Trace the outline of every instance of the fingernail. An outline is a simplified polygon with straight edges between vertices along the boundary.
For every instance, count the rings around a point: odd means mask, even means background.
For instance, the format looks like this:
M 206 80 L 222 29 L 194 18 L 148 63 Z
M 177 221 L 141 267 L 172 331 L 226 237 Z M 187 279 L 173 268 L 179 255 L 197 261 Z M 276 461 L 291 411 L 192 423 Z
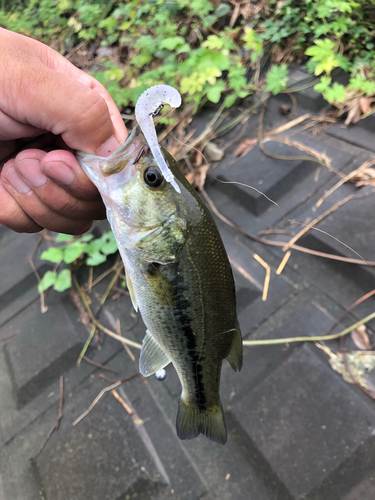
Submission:
M 108 156 L 120 147 L 120 144 L 115 137 L 116 136 L 113 136 L 109 139 L 96 150 L 96 155 L 104 157 Z
M 39 160 L 25 159 L 20 162 L 17 167 L 18 172 L 21 174 L 22 178 L 26 181 L 29 186 L 34 187 L 40 187 L 47 183 L 47 177 L 41 172 Z
M 59 161 L 54 162 L 49 162 L 45 164 L 42 170 L 48 177 L 57 183 L 63 185 L 68 185 L 72 183 L 75 177 L 73 172 L 66 163 Z
M 8 181 L 16 191 L 20 194 L 25 194 L 31 191 L 31 189 L 22 179 L 15 170 L 14 168 L 10 168 L 6 174 L 6 177 Z

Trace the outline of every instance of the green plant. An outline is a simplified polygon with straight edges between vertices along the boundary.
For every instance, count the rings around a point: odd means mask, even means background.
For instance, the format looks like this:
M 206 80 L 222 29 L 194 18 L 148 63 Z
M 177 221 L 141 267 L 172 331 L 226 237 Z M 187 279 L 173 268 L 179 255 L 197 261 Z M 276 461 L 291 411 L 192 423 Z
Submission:
M 95 239 L 94 235 L 90 234 L 77 238 L 64 234 L 59 234 L 56 238 L 56 242 L 65 244 L 47 249 L 40 256 L 41 260 L 45 260 L 56 264 L 56 270 L 46 272 L 38 285 L 38 289 L 40 293 L 52 286 L 57 291 L 61 292 L 71 287 L 71 273 L 73 263 L 76 269 L 84 263 L 89 266 L 96 266 L 106 261 L 108 255 L 115 253 L 118 248 L 113 233 L 110 231 Z M 64 262 L 68 267 L 58 272 L 57 268 Z
M 313 88 L 322 94 L 331 103 L 337 102 L 342 103 L 353 98 L 353 88 L 357 90 L 356 97 L 375 95 L 374 83 L 375 79 L 375 56 L 374 33 L 375 7 L 372 1 L 366 0 L 351 1 L 347 0 L 307 0 L 303 2 L 296 0 L 285 0 L 278 9 L 276 2 L 270 2 L 275 8 L 272 18 L 264 19 L 259 19 L 260 36 L 264 43 L 276 43 L 281 47 L 285 47 L 292 40 L 294 57 L 300 57 L 302 51 L 307 57 L 306 66 L 309 72 L 321 77 L 320 82 Z M 336 68 L 340 68 L 352 74 L 349 84 L 345 86 L 337 82 L 332 83 L 331 73 Z
M 193 113 L 208 102 L 217 103 L 222 100 L 225 107 L 230 107 L 239 99 L 243 99 L 262 89 L 275 94 L 287 90 L 287 68 L 292 61 L 303 62 L 309 72 L 321 79 L 315 87 L 331 104 L 351 102 L 354 97 L 374 98 L 375 66 L 375 46 L 374 42 L 375 6 L 371 0 L 290 0 L 266 2 L 256 14 L 250 9 L 236 12 L 232 4 L 225 1 L 216 6 L 209 0 L 140 0 L 119 1 L 115 0 L 59 0 L 38 0 L 11 2 L 2 0 L 0 12 L 0 25 L 50 43 L 64 54 L 83 42 L 88 49 L 96 44 L 118 47 L 118 51 L 106 56 L 93 58 L 90 62 L 96 65 L 93 74 L 109 91 L 119 107 L 133 106 L 140 95 L 149 86 L 167 82 L 182 91 L 185 103 L 191 102 Z M 334 81 L 335 73 L 340 69 L 350 73 L 350 81 L 347 86 Z M 262 80 L 260 76 L 263 64 L 269 58 L 272 64 Z M 168 119 L 162 118 L 162 123 L 167 123 Z

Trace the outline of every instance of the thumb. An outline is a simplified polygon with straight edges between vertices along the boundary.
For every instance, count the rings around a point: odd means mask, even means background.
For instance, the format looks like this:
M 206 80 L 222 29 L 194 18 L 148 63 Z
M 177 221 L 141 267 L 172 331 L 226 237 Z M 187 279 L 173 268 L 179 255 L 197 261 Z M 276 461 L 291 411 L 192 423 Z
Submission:
M 0 94 L 6 97 L 2 103 L 2 110 L 14 120 L 61 136 L 66 144 L 73 149 L 79 149 L 86 153 L 94 153 L 105 156 L 125 140 L 127 133 L 118 109 L 106 90 L 93 78 L 75 67 L 59 54 L 45 45 L 17 34 L 1 29 L 1 39 L 4 51 L 0 65 L 2 77 L 0 84 Z

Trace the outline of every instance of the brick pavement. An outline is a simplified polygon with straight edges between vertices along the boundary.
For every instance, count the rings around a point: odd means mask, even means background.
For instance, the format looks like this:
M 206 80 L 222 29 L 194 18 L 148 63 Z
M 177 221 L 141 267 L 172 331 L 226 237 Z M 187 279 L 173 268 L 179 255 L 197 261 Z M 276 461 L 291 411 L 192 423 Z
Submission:
M 346 383 L 329 366 L 326 355 L 310 343 L 244 348 L 244 369 L 237 375 L 224 362 L 221 391 L 228 430 L 228 443 L 224 448 L 202 437 L 181 443 L 176 436 L 175 421 L 180 385 L 173 368 L 167 367 L 166 381 L 136 377 L 116 389 L 133 412 L 131 416 L 109 392 L 79 425 L 71 425 L 108 383 L 98 376 L 103 371 L 84 361 L 79 369 L 75 362 L 88 334 L 88 327 L 78 321 L 78 313 L 68 294 L 48 293 L 48 311 L 42 315 L 34 276 L 28 260 L 39 239 L 38 235 L 18 235 L 0 227 L 0 339 L 19 329 L 19 334 L 0 345 L 0 500 L 155 500 L 164 499 L 337 500 L 375 499 L 375 404 L 355 386 Z M 374 269 L 331 261 L 294 251 L 282 275 L 274 274 L 283 255 L 280 249 L 255 242 L 217 221 L 233 266 L 237 289 L 239 318 L 244 339 L 261 339 L 325 333 L 337 317 L 354 301 L 374 287 Z M 266 157 L 257 146 L 240 160 L 233 157 L 234 142 L 214 172 L 225 181 L 239 180 L 260 189 L 279 204 L 288 218 L 302 221 L 315 218 L 349 194 L 364 194 L 372 188 L 357 189 L 351 184 L 344 184 L 317 209 L 316 204 L 326 189 L 337 183 L 337 175 L 322 168 L 317 176 L 317 164 L 305 160 L 285 161 Z M 239 226 L 252 233 L 273 227 L 295 233 L 301 228 L 282 218 L 279 209 L 253 190 L 209 180 L 206 189 L 219 210 Z M 304 132 L 293 138 L 330 156 L 334 168 L 346 174 L 373 156 L 374 146 L 374 119 L 368 119 L 346 130 L 340 123 L 313 138 Z M 365 258 L 375 261 L 374 193 L 366 197 L 354 199 L 316 225 L 355 248 Z M 101 349 L 91 345 L 87 355 L 94 361 L 119 371 L 117 376 L 106 371 L 106 376 L 125 378 L 138 370 L 119 343 L 107 337 Z M 141 343 L 145 327 L 140 319 L 135 326 L 129 297 L 123 296 L 116 301 L 108 300 L 100 315 L 101 322 L 113 329 L 118 316 L 124 328 L 134 326 L 125 336 Z M 310 231 L 298 243 L 322 251 L 355 257 L 348 249 L 319 231 Z M 31 461 L 57 417 L 59 401 L 59 376 L 64 375 L 66 399 L 61 423 L 36 461 Z M 298 114 L 321 109 L 325 104 L 310 90 L 297 94 Z M 265 129 L 287 122 L 279 110 L 284 98 L 270 100 L 265 117 Z M 374 297 L 359 306 L 336 327 L 336 332 L 374 311 Z M 271 284 L 267 301 L 261 302 L 265 270 L 252 258 L 256 252 L 271 266 Z M 302 155 L 283 143 L 267 142 L 266 147 L 272 154 Z M 250 118 L 244 137 L 257 137 L 257 116 Z M 36 258 L 45 246 L 44 241 L 34 258 L 41 273 L 50 267 Z M 109 282 L 104 280 L 96 289 L 99 295 Z M 337 351 L 339 342 L 331 341 L 329 346 Z M 205 115 L 200 118 L 200 127 L 204 127 Z M 302 76 L 295 72 L 296 83 Z

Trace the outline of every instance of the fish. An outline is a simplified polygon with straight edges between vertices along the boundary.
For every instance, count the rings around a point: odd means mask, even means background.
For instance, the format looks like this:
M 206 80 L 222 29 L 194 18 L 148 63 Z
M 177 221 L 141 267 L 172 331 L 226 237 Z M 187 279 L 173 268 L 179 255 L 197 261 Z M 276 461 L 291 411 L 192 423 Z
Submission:
M 214 442 L 226 444 L 227 432 L 219 393 L 222 363 L 225 358 L 235 372 L 241 370 L 243 357 L 241 333 L 236 310 L 235 286 L 231 266 L 219 232 L 211 213 L 180 170 L 174 158 L 162 147 L 161 152 L 179 190 L 165 179 L 143 133 L 137 124 L 124 144 L 107 158 L 76 152 L 77 159 L 88 176 L 98 189 L 106 206 L 108 220 L 114 233 L 125 268 L 127 286 L 134 309 L 140 312 L 147 331 L 142 343 L 139 364 L 141 375 L 149 377 L 172 363 L 180 379 L 182 391 L 178 406 L 176 425 L 177 434 L 180 439 L 192 439 L 202 434 Z

